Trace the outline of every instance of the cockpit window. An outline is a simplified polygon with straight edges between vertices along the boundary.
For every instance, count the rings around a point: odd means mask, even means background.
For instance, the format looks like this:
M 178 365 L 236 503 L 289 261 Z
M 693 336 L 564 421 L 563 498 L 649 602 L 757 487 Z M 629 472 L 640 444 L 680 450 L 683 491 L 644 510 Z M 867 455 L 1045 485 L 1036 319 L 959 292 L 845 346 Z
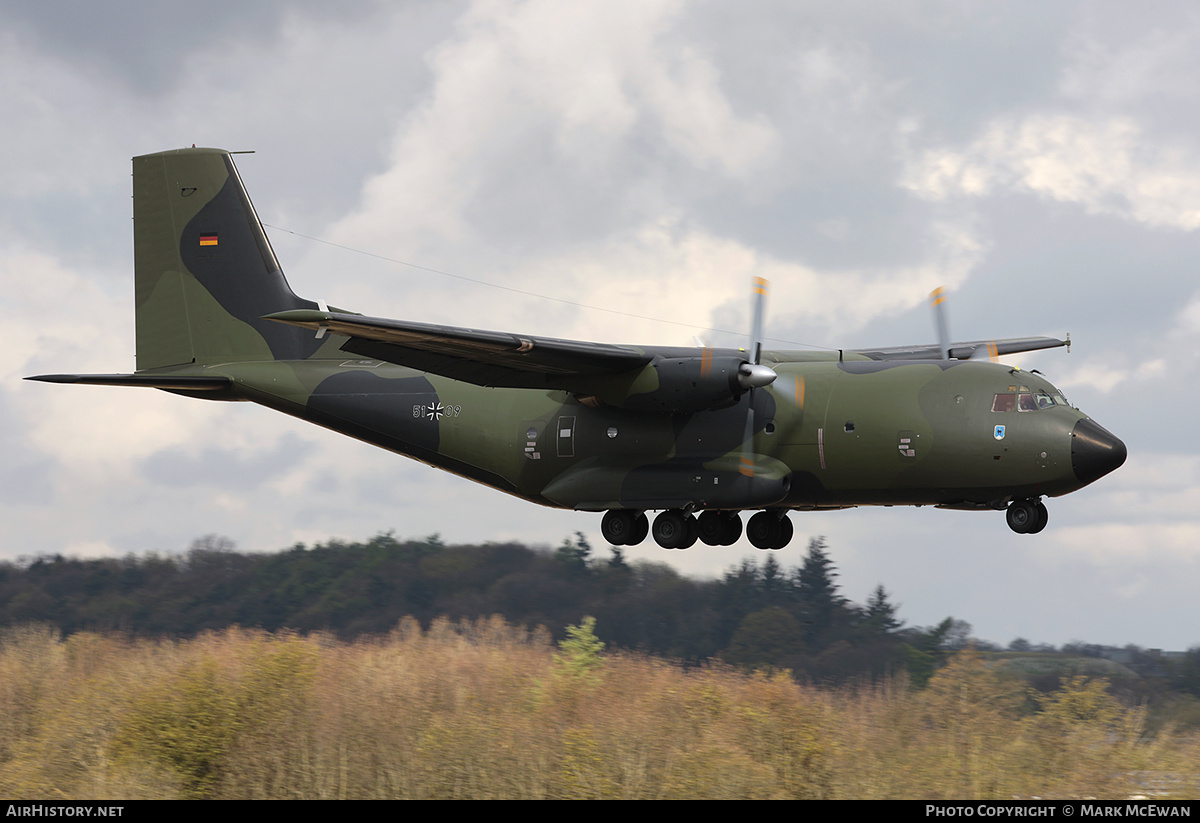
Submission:
M 993 412 L 1010 412 L 1016 410 L 1022 412 L 1030 412 L 1048 408 L 1058 405 L 1067 405 L 1066 401 L 1060 396 L 1053 396 L 1044 392 L 1026 392 L 1007 392 L 995 394 L 992 408 Z

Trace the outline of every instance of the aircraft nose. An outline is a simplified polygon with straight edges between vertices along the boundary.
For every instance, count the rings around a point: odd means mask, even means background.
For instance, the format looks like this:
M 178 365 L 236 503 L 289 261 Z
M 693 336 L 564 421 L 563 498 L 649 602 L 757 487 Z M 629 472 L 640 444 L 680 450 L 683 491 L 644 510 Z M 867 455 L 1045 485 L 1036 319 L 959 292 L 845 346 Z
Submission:
M 1124 443 L 1105 429 L 1088 418 L 1082 418 L 1076 423 L 1072 432 L 1072 466 L 1077 479 L 1086 485 L 1121 466 L 1127 457 L 1127 450 Z

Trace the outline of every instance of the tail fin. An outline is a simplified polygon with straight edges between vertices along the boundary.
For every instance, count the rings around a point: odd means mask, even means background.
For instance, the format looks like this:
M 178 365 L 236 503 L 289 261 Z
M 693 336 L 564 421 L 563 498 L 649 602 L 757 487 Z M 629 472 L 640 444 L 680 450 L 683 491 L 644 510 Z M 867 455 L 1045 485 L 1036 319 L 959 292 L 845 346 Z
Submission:
M 135 263 L 136 351 L 138 371 L 185 364 L 211 364 L 232 361 L 306 359 L 323 343 L 304 330 L 260 319 L 264 315 L 284 310 L 317 308 L 317 304 L 297 297 L 289 287 L 228 151 L 192 147 L 133 158 Z

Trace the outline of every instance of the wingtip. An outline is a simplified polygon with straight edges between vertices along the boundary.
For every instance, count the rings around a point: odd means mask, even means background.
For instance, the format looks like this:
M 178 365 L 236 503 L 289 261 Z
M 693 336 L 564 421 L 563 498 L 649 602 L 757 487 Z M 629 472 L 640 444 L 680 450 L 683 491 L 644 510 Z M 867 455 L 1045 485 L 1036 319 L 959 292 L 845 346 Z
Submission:
M 54 383 L 59 383 L 66 384 L 78 382 L 80 376 L 68 374 L 48 374 L 42 375 L 27 376 L 22 379 L 27 380 Z
M 262 316 L 263 319 L 299 325 L 317 323 L 324 323 L 333 319 L 331 312 L 309 309 L 297 309 L 272 313 Z

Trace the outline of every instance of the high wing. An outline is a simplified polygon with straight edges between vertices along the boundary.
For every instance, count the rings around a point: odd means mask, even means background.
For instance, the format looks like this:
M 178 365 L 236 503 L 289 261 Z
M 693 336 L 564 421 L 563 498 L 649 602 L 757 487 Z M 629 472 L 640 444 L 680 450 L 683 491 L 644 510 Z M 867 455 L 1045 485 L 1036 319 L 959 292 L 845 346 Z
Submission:
M 327 332 L 350 338 L 341 346 L 344 351 L 487 387 L 537 388 L 578 387 L 577 379 L 626 372 L 640 368 L 654 361 L 655 352 L 635 347 L 519 335 L 510 333 L 378 318 L 342 312 L 302 309 L 267 314 L 264 319 L 315 330 L 319 336 Z M 950 359 L 969 359 L 977 355 L 996 356 L 1070 345 L 1068 341 L 1047 337 L 1029 337 L 954 343 L 949 348 Z M 873 360 L 942 360 L 940 345 L 922 345 L 848 350 Z
M 508 333 L 385 319 L 337 312 L 306 310 L 292 310 L 266 315 L 266 319 L 314 330 L 320 335 L 325 331 L 350 338 L 342 347 L 344 351 L 487 387 L 536 388 L 556 388 L 560 380 L 625 372 L 642 367 L 651 362 L 653 355 L 633 347 L 518 335 Z
M 1069 340 L 1046 337 L 1029 337 L 952 343 L 949 348 L 949 359 L 968 360 L 977 355 L 997 356 L 1057 347 L 1069 346 Z M 929 345 L 905 346 L 871 349 L 860 349 L 848 350 L 853 353 L 865 356 L 873 360 L 943 360 L 941 348 L 937 343 Z

